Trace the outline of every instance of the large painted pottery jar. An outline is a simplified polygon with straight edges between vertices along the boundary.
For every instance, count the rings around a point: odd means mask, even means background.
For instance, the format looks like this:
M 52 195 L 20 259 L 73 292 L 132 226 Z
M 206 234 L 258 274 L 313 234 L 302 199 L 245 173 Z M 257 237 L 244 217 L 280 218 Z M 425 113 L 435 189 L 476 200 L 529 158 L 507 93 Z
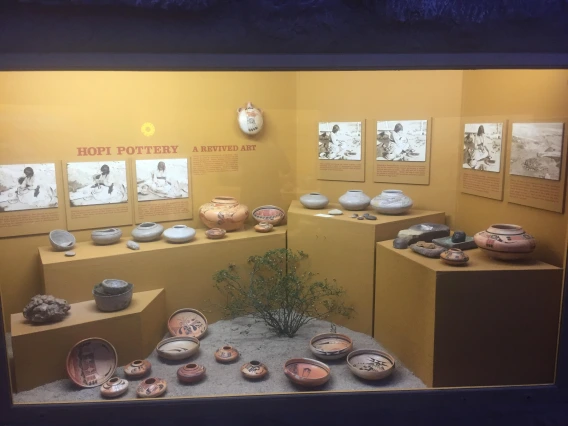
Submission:
M 66 251 L 70 250 L 75 246 L 76 240 L 72 234 L 65 230 L 54 230 L 49 233 L 49 240 L 51 245 L 55 251 Z
M 331 373 L 329 366 L 319 361 L 308 358 L 296 358 L 286 361 L 284 368 L 284 373 L 292 382 L 301 386 L 310 387 L 314 387 L 323 385 L 329 380 Z
M 344 357 L 353 350 L 353 344 L 351 338 L 343 334 L 337 333 L 323 333 L 312 338 L 310 342 L 310 349 L 315 356 L 322 359 L 331 360 L 339 359 Z
M 158 397 L 162 395 L 166 392 L 167 388 L 167 383 L 165 379 L 152 377 L 145 380 L 139 385 L 136 391 L 138 397 L 143 398 L 153 398 Z
M 196 233 L 195 229 L 192 228 L 185 225 L 175 225 L 172 227 L 167 229 L 163 232 L 163 236 L 168 242 L 173 243 L 185 243 L 190 241 L 194 239 Z
M 360 378 L 368 380 L 378 380 L 383 379 L 391 375 L 395 368 L 395 361 L 393 357 L 387 353 L 379 350 L 371 349 L 361 349 L 351 352 L 347 357 L 347 363 L 352 373 Z
M 206 372 L 206 368 L 202 365 L 194 363 L 184 365 L 177 370 L 177 376 L 179 381 L 183 383 L 193 383 L 197 382 L 201 380 L 205 377 Z
M 325 195 L 316 192 L 312 192 L 301 196 L 299 199 L 300 203 L 307 209 L 324 209 L 329 203 L 329 199 Z
M 108 245 L 116 243 L 119 241 L 122 235 L 122 231 L 118 228 L 108 228 L 106 229 L 101 229 L 92 231 L 91 238 L 96 245 Z
M 245 108 L 238 108 L 237 112 L 238 122 L 240 128 L 245 134 L 250 135 L 254 135 L 260 132 L 263 126 L 263 114 L 261 109 L 257 108 L 250 102 L 248 102 Z
M 163 226 L 159 224 L 151 222 L 143 222 L 133 229 L 131 235 L 134 240 L 140 242 L 148 242 L 156 240 L 160 238 L 164 230 Z
M 400 190 L 384 190 L 382 193 L 372 199 L 370 204 L 378 213 L 388 215 L 396 215 L 403 214 L 409 211 L 413 205 L 413 201 Z
M 100 338 L 90 338 L 81 341 L 75 344 L 68 354 L 66 362 L 66 367 L 69 378 L 77 385 L 86 388 L 90 388 L 100 386 L 112 378 L 117 367 L 117 354 L 113 345 L 109 342 Z
M 199 216 L 203 223 L 209 228 L 220 228 L 229 231 L 235 231 L 243 228 L 245 222 L 249 216 L 249 211 L 247 206 L 240 204 L 234 197 L 224 196 L 212 198 L 211 202 L 203 204 L 199 210 Z
M 106 398 L 114 398 L 119 396 L 127 392 L 129 383 L 128 381 L 115 376 L 101 386 L 101 390 L 100 391 L 102 396 Z
M 487 230 L 479 232 L 474 235 L 474 241 L 480 249 L 486 253 L 491 258 L 502 260 L 516 260 L 529 258 L 536 247 L 536 240 L 530 235 L 525 232 L 521 226 L 510 224 L 493 224 Z
M 345 210 L 354 211 L 359 211 L 364 210 L 370 205 L 371 198 L 365 194 L 362 190 L 348 190 L 345 194 L 340 197 L 338 201 Z

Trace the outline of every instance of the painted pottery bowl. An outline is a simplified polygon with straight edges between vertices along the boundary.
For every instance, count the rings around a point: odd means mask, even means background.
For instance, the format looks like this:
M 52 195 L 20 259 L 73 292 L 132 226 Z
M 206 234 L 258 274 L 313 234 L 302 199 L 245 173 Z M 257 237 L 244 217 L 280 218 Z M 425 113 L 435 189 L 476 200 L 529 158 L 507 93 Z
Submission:
M 325 384 L 331 376 L 331 369 L 325 364 L 316 360 L 308 358 L 296 358 L 286 361 L 284 367 L 284 373 L 292 382 L 305 387 L 315 387 Z
M 245 134 L 250 135 L 254 135 L 260 132 L 263 126 L 263 114 L 261 109 L 257 108 L 250 102 L 248 102 L 245 108 L 238 108 L 237 113 L 238 123 L 240 128 Z
M 343 358 L 353 349 L 353 344 L 351 339 L 347 335 L 336 333 L 323 333 L 313 337 L 310 342 L 310 350 L 318 358 L 331 360 Z
M 92 292 L 98 309 L 105 312 L 110 312 L 119 311 L 127 308 L 131 303 L 133 291 L 133 285 L 129 283 L 127 290 L 123 293 L 114 295 L 106 293 L 103 288 L 101 283 L 95 286 Z
M 177 370 L 177 376 L 180 382 L 185 383 L 192 383 L 197 382 L 201 380 L 205 377 L 206 372 L 206 368 L 202 365 L 194 363 L 184 365 Z
M 312 192 L 301 196 L 299 199 L 300 203 L 307 209 L 324 209 L 329 203 L 329 199 L 324 195 L 316 192 Z
M 379 380 L 388 377 L 395 370 L 395 361 L 393 357 L 385 352 L 373 349 L 361 349 L 351 352 L 347 357 L 347 363 L 352 373 L 361 378 L 369 380 Z
M 354 211 L 359 211 L 364 210 L 370 205 L 371 198 L 365 194 L 364 194 L 362 190 L 349 190 L 340 197 L 338 201 L 345 210 Z
M 102 385 L 100 391 L 102 396 L 106 398 L 114 398 L 119 396 L 127 392 L 129 384 L 127 380 L 115 376 Z
M 469 260 L 469 256 L 460 249 L 448 249 L 441 254 L 440 257 L 442 261 L 449 265 L 456 266 L 466 265 Z
M 134 360 L 124 367 L 124 373 L 127 377 L 135 379 L 143 377 L 151 371 L 151 365 L 150 361 L 146 360 Z
M 373 208 L 379 213 L 387 215 L 397 215 L 406 213 L 413 207 L 413 201 L 400 190 L 384 190 L 382 193 L 372 199 L 370 203 Z
M 479 232 L 474 235 L 474 240 L 478 247 L 491 258 L 502 260 L 516 260 L 529 258 L 536 247 L 536 240 L 530 235 L 525 232 L 521 226 L 510 224 L 495 224 L 490 226 L 487 230 Z
M 203 223 L 209 228 L 220 228 L 229 231 L 235 231 L 243 228 L 246 220 L 249 216 L 249 211 L 247 206 L 240 204 L 235 198 L 227 196 L 220 196 L 212 199 L 211 202 L 203 204 L 199 210 L 199 216 Z
M 227 232 L 223 229 L 219 228 L 211 228 L 205 232 L 207 238 L 212 239 L 221 239 L 225 237 L 226 233 Z
M 172 227 L 167 229 L 163 232 L 163 236 L 168 242 L 173 243 L 185 243 L 190 241 L 194 239 L 196 233 L 195 229 L 192 228 L 185 225 L 175 225 Z
M 198 352 L 200 347 L 200 343 L 198 339 L 194 337 L 172 337 L 163 340 L 157 344 L 156 350 L 159 356 L 165 359 L 174 360 L 179 360 L 188 358 Z
M 255 380 L 261 379 L 268 374 L 268 370 L 265 364 L 258 361 L 251 361 L 241 366 L 241 372 L 244 377 L 248 379 Z
M 166 392 L 167 388 L 167 381 L 161 378 L 156 378 L 152 377 L 145 380 L 137 387 L 136 393 L 138 397 L 143 398 L 152 398 L 162 396 Z
M 143 222 L 133 229 L 131 233 L 132 237 L 135 241 L 142 242 L 148 242 L 156 240 L 160 238 L 162 234 L 164 229 L 162 225 L 156 223 L 150 222 Z
M 216 361 L 223 363 L 229 363 L 235 361 L 239 357 L 239 353 L 234 347 L 227 345 L 219 348 L 214 354 Z
M 105 293 L 113 295 L 121 294 L 127 291 L 129 287 L 128 282 L 118 279 L 106 279 L 101 282 L 102 289 Z
M 108 381 L 115 373 L 117 366 L 117 354 L 115 349 L 111 343 L 103 339 L 94 337 L 80 341 L 73 346 L 67 355 L 66 366 L 68 377 L 76 384 L 85 388 L 97 387 Z
M 257 232 L 264 233 L 271 232 L 273 229 L 273 225 L 269 223 L 265 222 L 261 222 L 256 225 L 255 226 L 255 231 Z
M 76 240 L 72 234 L 65 230 L 54 230 L 49 233 L 49 240 L 54 250 L 59 251 L 67 251 L 71 249 L 75 246 Z
M 185 308 L 174 312 L 168 320 L 168 329 L 172 337 L 185 336 L 194 337 L 200 340 L 205 334 L 208 327 L 207 319 L 202 313 L 195 309 L 189 308 Z
M 285 216 L 284 210 L 279 207 L 271 205 L 266 205 L 255 208 L 252 213 L 253 218 L 258 222 L 266 222 L 275 226 L 279 224 L 283 220 Z
M 100 245 L 108 245 L 116 243 L 119 241 L 122 235 L 122 231 L 118 228 L 109 228 L 105 229 L 95 230 L 91 232 L 91 238 L 95 244 Z

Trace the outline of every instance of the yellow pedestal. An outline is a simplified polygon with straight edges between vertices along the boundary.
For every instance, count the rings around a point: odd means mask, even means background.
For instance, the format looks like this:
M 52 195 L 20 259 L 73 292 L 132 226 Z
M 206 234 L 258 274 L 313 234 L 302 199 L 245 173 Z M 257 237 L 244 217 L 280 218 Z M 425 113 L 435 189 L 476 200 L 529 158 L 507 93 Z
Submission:
M 110 313 L 98 311 L 94 301 L 90 301 L 72 304 L 70 314 L 61 322 L 42 325 L 31 324 L 20 314 L 11 314 L 13 357 L 15 368 L 15 385 L 18 392 L 31 389 L 44 384 L 68 377 L 65 364 L 67 355 L 72 346 L 81 340 L 92 337 L 99 337 L 107 340 L 116 348 L 119 365 L 123 365 L 133 360 L 147 357 L 168 330 L 166 324 L 168 316 L 165 310 L 165 293 L 163 288 L 151 291 L 134 293 L 130 306 L 124 310 Z
M 554 382 L 555 366 L 562 286 L 562 269 L 537 261 L 530 261 L 519 263 L 492 260 L 478 249 L 468 250 L 469 264 L 462 267 L 448 266 L 438 259 L 430 259 L 411 251 L 393 249 L 391 241 L 377 243 L 376 262 L 375 320 L 374 337 L 393 353 L 428 386 L 441 387 L 539 384 Z
M 376 221 L 354 219 L 349 217 L 353 213 L 364 214 L 365 211 L 357 212 L 344 211 L 343 215 L 331 217 L 316 216 L 334 208 L 343 209 L 337 204 L 331 204 L 324 210 L 310 210 L 305 208 L 297 201 L 293 201 L 288 211 L 288 249 L 301 250 L 309 255 L 306 265 L 311 271 L 319 274 L 316 279 L 335 279 L 346 291 L 345 302 L 355 308 L 355 315 L 352 319 L 334 318 L 332 320 L 353 330 L 371 335 L 373 331 L 373 302 L 375 274 L 375 242 L 396 237 L 399 231 L 415 224 L 427 222 L 444 224 L 445 214 L 441 212 L 412 209 L 409 214 L 398 216 L 381 215 L 371 210 L 366 211 L 377 217 Z

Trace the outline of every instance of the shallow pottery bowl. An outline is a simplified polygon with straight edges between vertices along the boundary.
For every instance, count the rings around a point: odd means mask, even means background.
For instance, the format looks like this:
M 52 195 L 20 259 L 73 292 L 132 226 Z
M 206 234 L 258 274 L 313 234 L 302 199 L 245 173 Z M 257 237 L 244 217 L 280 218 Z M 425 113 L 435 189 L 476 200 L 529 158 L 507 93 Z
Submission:
M 266 222 L 275 226 L 279 224 L 283 220 L 285 216 L 284 210 L 279 207 L 271 205 L 266 205 L 255 208 L 252 213 L 253 218 L 258 222 Z
M 67 355 L 66 366 L 68 376 L 74 383 L 82 387 L 89 388 L 100 386 L 111 378 L 114 374 L 117 367 L 117 354 L 115 349 L 111 343 L 103 339 L 94 337 L 80 341 L 74 345 Z
M 226 230 L 219 228 L 211 228 L 205 232 L 207 238 L 212 239 L 220 239 L 224 238 L 226 234 Z
M 103 290 L 102 283 L 96 285 L 93 290 L 93 295 L 98 309 L 105 312 L 111 312 L 123 310 L 129 306 L 132 299 L 133 285 L 129 283 L 127 290 L 123 293 L 115 295 L 109 295 Z
M 115 295 L 122 294 L 128 290 L 128 282 L 118 279 L 106 279 L 101 282 L 101 284 L 104 292 L 108 294 Z
M 308 358 L 296 358 L 286 361 L 284 367 L 284 373 L 292 382 L 305 387 L 316 387 L 324 384 L 329 380 L 331 369 L 325 364 L 316 360 Z
M 71 249 L 75 246 L 76 240 L 72 234 L 65 230 L 54 230 L 49 233 L 49 239 L 52 246 L 54 250 L 59 251 L 67 251 Z
M 185 308 L 174 312 L 168 320 L 168 329 L 171 336 L 188 336 L 198 338 L 196 339 L 201 339 L 206 332 L 208 327 L 207 319 L 202 313 L 195 309 L 189 308 Z
M 157 345 L 156 350 L 159 356 L 165 359 L 174 360 L 179 360 L 191 357 L 194 354 L 199 351 L 200 343 L 198 339 L 194 337 L 172 337 L 163 340 Z
M 100 245 L 108 245 L 116 243 L 119 241 L 122 235 L 122 231 L 118 228 L 109 228 L 105 229 L 95 230 L 91 232 L 91 238 L 95 244 Z
M 101 396 L 108 398 L 114 398 L 119 396 L 127 392 L 129 383 L 127 380 L 119 378 L 120 377 L 115 376 L 101 386 Z
M 268 373 L 268 369 L 265 364 L 258 361 L 251 361 L 241 366 L 241 372 L 244 377 L 251 380 L 258 380 L 264 378 Z
M 216 361 L 223 363 L 229 363 L 235 361 L 239 357 L 239 353 L 237 349 L 231 346 L 227 345 L 219 348 L 214 354 Z
M 162 395 L 166 392 L 167 388 L 167 383 L 165 379 L 153 377 L 145 380 L 137 387 L 136 393 L 138 397 L 143 398 L 149 398 L 158 397 Z
M 327 359 L 331 360 L 343 358 L 353 349 L 353 344 L 351 339 L 347 335 L 336 333 L 323 333 L 313 337 L 310 342 L 310 349 L 315 356 L 322 359 Z
M 193 383 L 202 380 L 205 376 L 206 372 L 206 368 L 202 365 L 194 363 L 184 365 L 177 370 L 177 376 L 180 382 L 185 383 Z
M 351 352 L 347 357 L 347 362 L 350 369 L 353 374 L 361 378 L 369 380 L 379 380 L 387 377 L 395 370 L 395 361 L 393 357 L 385 352 L 373 349 L 362 349 Z

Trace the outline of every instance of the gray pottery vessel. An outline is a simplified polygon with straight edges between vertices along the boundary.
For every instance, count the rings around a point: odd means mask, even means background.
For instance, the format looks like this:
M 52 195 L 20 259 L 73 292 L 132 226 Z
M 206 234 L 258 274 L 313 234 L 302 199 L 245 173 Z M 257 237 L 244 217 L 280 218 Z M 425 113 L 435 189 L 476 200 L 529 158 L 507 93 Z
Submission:
M 122 235 L 122 231 L 118 228 L 109 228 L 105 229 L 95 230 L 91 232 L 91 237 L 94 243 L 98 245 L 108 245 L 116 243 L 119 241 Z
M 312 192 L 304 195 L 300 197 L 299 201 L 305 208 L 310 209 L 324 209 L 329 204 L 329 199 L 324 195 L 316 192 Z
M 370 205 L 371 198 L 365 194 L 362 190 L 348 190 L 345 194 L 340 197 L 338 201 L 345 210 L 354 211 L 359 211 L 364 210 Z
M 156 240 L 160 238 L 164 230 L 163 226 L 159 224 L 151 222 L 144 222 L 134 228 L 131 234 L 133 239 L 140 242 L 147 242 Z
M 72 234 L 65 230 L 54 230 L 49 233 L 49 239 L 52 246 L 54 250 L 59 251 L 67 251 L 71 249 L 75 246 L 76 240 Z
M 194 239 L 196 233 L 195 229 L 192 228 L 185 225 L 175 225 L 172 227 L 167 229 L 163 232 L 163 236 L 168 242 L 173 243 L 185 243 L 190 241 Z
M 122 310 L 126 308 L 130 305 L 132 299 L 133 289 L 133 284 L 128 284 L 128 289 L 124 293 L 116 295 L 110 295 L 105 293 L 103 289 L 102 284 L 97 284 L 93 290 L 93 295 L 98 309 L 105 312 L 111 312 L 118 311 Z

